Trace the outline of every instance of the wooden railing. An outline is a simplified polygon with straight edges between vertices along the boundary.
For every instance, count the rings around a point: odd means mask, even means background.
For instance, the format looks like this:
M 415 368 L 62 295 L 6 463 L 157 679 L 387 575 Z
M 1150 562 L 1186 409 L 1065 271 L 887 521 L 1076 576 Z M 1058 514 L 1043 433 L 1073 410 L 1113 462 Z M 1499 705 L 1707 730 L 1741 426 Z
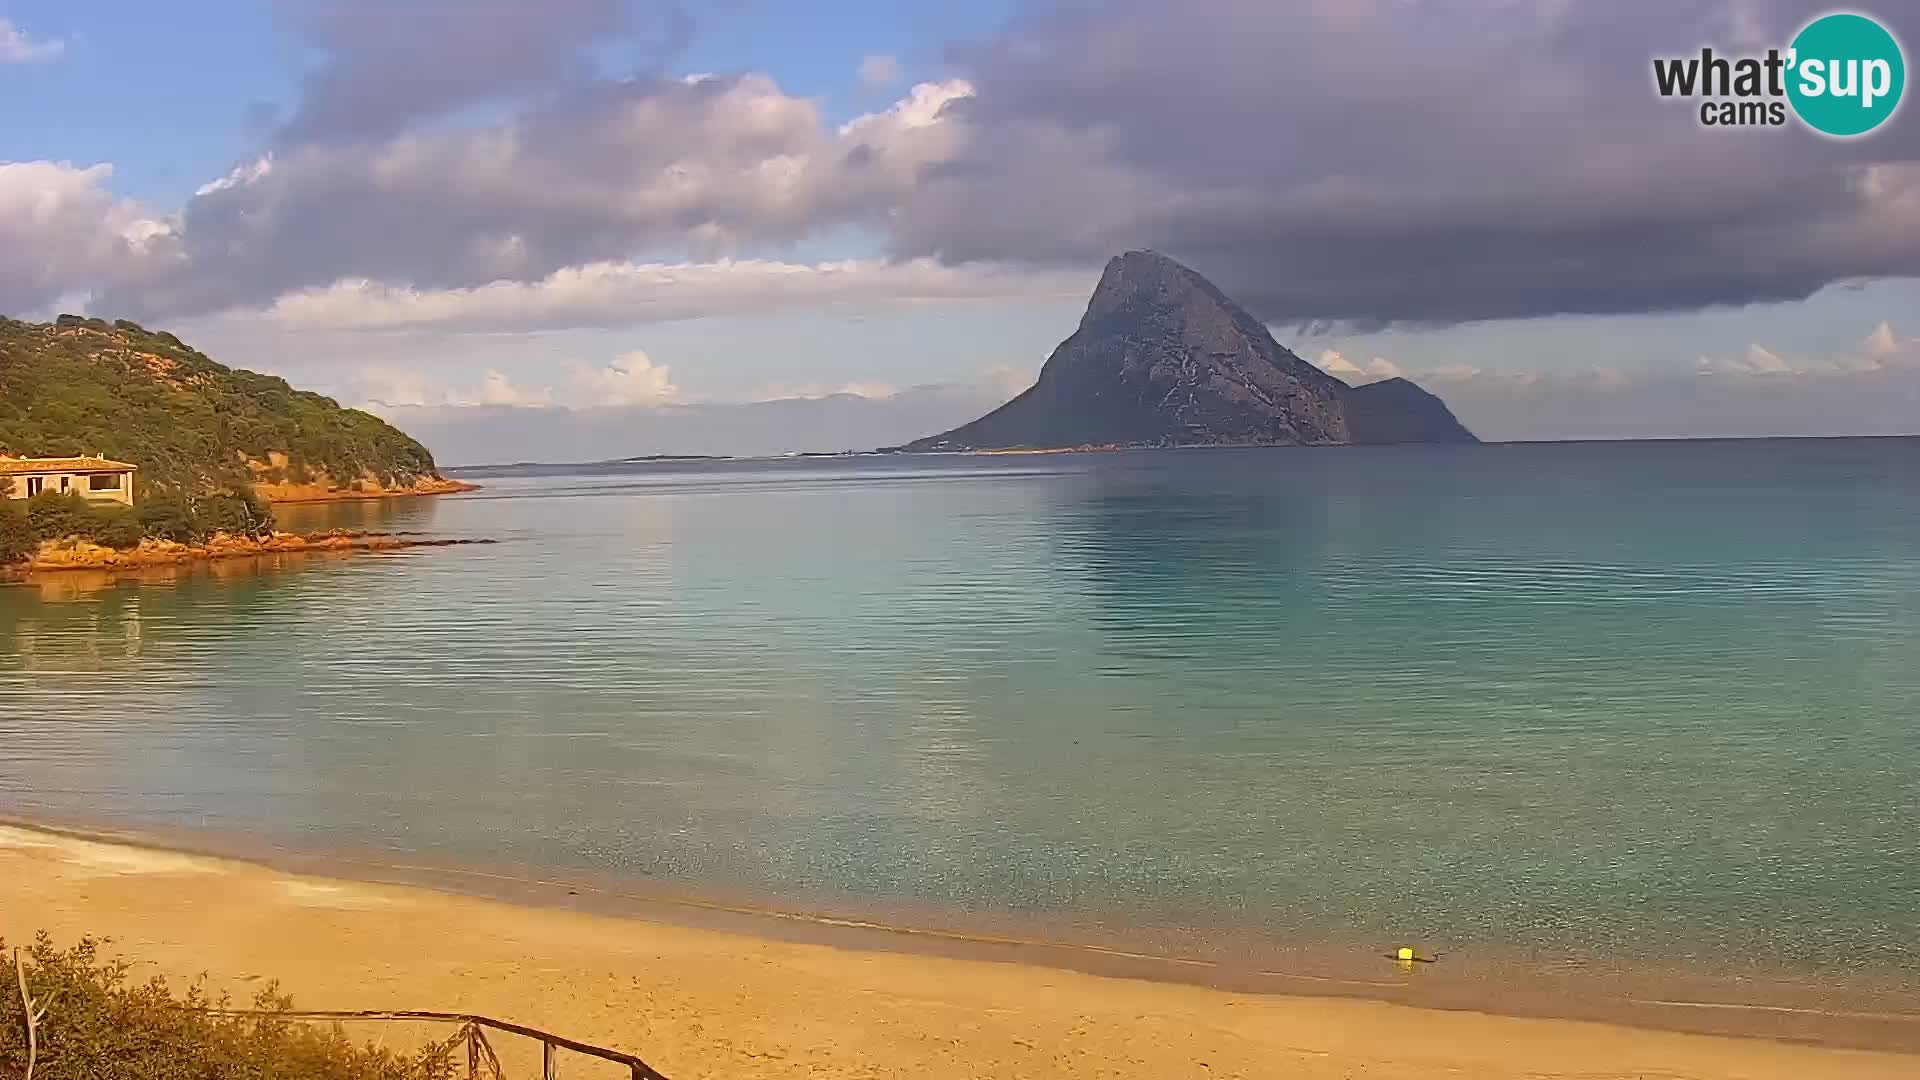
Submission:
M 556 1050 L 566 1050 L 628 1067 L 632 1080 L 668 1080 L 665 1076 L 635 1055 L 582 1042 L 527 1026 L 473 1014 L 433 1011 L 302 1011 L 228 1010 L 206 1010 L 213 1015 L 301 1020 L 362 1021 L 452 1021 L 461 1025 L 454 1035 L 439 1045 L 438 1053 L 450 1056 L 465 1044 L 469 1080 L 506 1080 L 500 1062 L 486 1036 L 487 1029 L 537 1040 L 542 1044 L 542 1080 L 557 1080 Z

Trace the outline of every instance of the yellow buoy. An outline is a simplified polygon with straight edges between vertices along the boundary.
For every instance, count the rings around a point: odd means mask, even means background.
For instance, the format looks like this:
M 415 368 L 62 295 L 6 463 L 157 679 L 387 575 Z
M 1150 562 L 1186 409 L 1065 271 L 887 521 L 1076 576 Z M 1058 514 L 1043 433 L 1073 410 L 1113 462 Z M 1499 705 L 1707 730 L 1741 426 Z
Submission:
M 1400 947 L 1397 951 L 1397 959 L 1404 961 L 1412 961 L 1417 958 L 1415 951 L 1412 947 Z

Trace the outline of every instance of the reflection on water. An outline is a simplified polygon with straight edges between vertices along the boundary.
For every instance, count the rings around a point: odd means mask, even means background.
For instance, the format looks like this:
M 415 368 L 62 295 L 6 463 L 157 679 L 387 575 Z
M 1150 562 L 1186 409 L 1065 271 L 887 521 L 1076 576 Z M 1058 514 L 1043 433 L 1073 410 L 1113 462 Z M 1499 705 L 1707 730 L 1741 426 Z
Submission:
M 1178 926 L 1320 941 L 1411 936 L 1540 952 L 1912 974 L 1920 791 L 1920 450 L 1907 441 L 1193 452 L 1021 458 L 698 464 L 493 478 L 474 496 L 287 508 L 289 528 L 371 527 L 499 537 L 501 546 L 315 560 L 293 573 L 187 573 L 171 581 L 0 589 L 0 808 L 219 827 L 317 848 L 366 846 L 732 888 L 831 906 L 899 904 L 969 916 L 1029 912 L 1087 924 Z
M 9 586 L 33 593 L 43 601 L 53 603 L 86 600 L 104 592 L 126 586 L 149 585 L 178 585 L 200 577 L 229 581 L 249 577 L 294 571 L 345 558 L 364 557 L 369 553 L 334 550 L 279 552 L 153 566 L 67 569 L 26 573 Z M 371 553 L 378 557 L 395 552 Z

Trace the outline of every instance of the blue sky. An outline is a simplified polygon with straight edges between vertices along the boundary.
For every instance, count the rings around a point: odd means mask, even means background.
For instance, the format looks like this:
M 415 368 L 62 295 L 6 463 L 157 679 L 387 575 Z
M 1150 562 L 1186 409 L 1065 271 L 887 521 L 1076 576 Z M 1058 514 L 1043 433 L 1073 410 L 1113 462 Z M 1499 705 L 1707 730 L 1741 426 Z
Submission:
M 1353 379 L 1403 372 L 1470 403 L 1482 427 L 1528 433 L 1514 379 L 1675 378 L 1800 378 L 1902 365 L 1920 321 L 1920 141 L 1912 108 L 1874 137 L 1843 145 L 1792 130 L 1711 134 L 1645 89 L 1646 56 L 1708 41 L 1785 35 L 1813 9 L 1794 0 L 1425 1 L 1337 6 L 1216 0 L 1066 5 L 1010 0 L 964 5 L 726 0 L 694 8 L 647 0 L 562 0 L 537 8 L 496 0 L 145 3 L 0 0 L 0 20 L 20 44 L 0 69 L 0 224 L 22 253 L 0 270 L 0 308 L 34 317 L 76 308 L 176 327 L 220 358 L 381 408 L 668 406 L 854 391 L 877 399 L 922 384 L 973 388 L 964 408 L 1017 388 L 1071 329 L 1107 255 L 1152 245 L 1188 262 L 1268 320 L 1283 343 Z M 1474 73 L 1507 69 L 1533 91 L 1508 95 Z M 1515 29 L 1491 39 L 1475 29 L 1492 12 Z
M 125 2 L 60 3 L 35 0 L 0 5 L 0 12 L 36 36 L 63 42 L 61 53 L 47 62 L 0 65 L 0 130 L 5 132 L 4 156 L 12 160 L 42 159 L 114 164 L 117 193 L 167 206 L 183 202 L 196 188 L 257 148 L 260 132 L 247 130 L 248 105 L 253 102 L 283 102 L 291 95 L 299 50 L 276 34 L 266 6 L 234 0 L 206 0 L 193 6 L 194 17 L 183 18 L 179 6 Z

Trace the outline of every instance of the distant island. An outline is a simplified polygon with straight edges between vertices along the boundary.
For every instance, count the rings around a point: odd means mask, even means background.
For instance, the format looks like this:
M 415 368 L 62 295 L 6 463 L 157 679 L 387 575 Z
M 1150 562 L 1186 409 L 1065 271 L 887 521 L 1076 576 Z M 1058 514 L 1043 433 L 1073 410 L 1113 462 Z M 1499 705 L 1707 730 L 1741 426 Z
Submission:
M 1277 343 L 1263 324 L 1195 271 L 1155 251 L 1130 251 L 1109 261 L 1076 332 L 1053 351 L 1032 387 L 997 409 L 963 426 L 890 449 L 903 452 L 1060 450 L 1190 446 L 1314 446 L 1405 443 L 1477 443 L 1439 398 L 1401 377 L 1353 387 L 1320 370 Z
M 661 453 L 657 454 L 642 455 L 618 459 L 618 463 L 676 462 L 730 460 L 728 455 L 695 454 L 673 454 Z

